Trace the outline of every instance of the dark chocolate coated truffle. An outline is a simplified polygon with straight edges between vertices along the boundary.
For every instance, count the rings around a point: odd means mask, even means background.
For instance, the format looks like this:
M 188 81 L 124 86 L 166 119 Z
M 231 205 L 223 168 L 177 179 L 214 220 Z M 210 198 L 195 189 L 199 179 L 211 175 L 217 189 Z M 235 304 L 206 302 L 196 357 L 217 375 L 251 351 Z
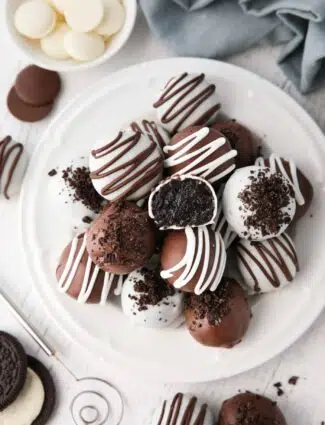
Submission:
M 208 290 L 215 291 L 222 278 L 224 272 L 226 261 L 226 252 L 223 240 L 220 233 L 214 231 L 210 228 L 205 226 L 204 227 L 194 228 L 188 227 L 183 231 L 176 231 L 169 233 L 164 242 L 161 255 L 161 276 L 176 288 L 186 292 L 193 292 L 198 295 Z
M 245 393 L 239 394 L 225 401 L 222 406 L 219 417 L 218 425 L 286 425 L 285 417 L 275 402 L 263 396 L 247 392 Z
M 166 170 L 169 175 L 180 174 L 190 174 L 202 177 L 213 184 L 231 173 L 235 168 L 235 158 L 237 154 L 236 150 L 233 150 L 229 143 L 221 133 L 209 127 L 197 126 L 193 126 L 185 129 L 175 135 L 164 149 L 166 156 L 164 163 Z
M 201 344 L 206 346 L 231 348 L 241 341 L 247 330 L 251 319 L 251 311 L 243 289 L 234 279 L 224 278 L 214 293 L 206 292 L 200 296 L 194 295 L 188 296 L 185 303 L 185 312 L 186 324 L 191 336 Z
M 104 209 L 102 213 L 92 224 L 87 234 L 87 249 L 90 256 L 96 265 L 105 271 L 117 274 L 126 274 L 145 265 L 146 261 L 151 257 L 155 250 L 156 244 L 156 230 L 154 224 L 150 219 L 147 212 L 132 202 L 119 201 L 110 204 Z
M 266 166 L 271 168 L 272 172 L 278 172 L 291 182 L 294 191 L 296 202 L 296 210 L 294 218 L 295 221 L 299 219 L 304 216 L 309 208 L 313 198 L 313 188 L 310 182 L 307 178 L 295 164 L 292 160 L 286 160 L 273 153 L 269 158 L 265 159 L 263 157 L 259 157 L 256 161 L 256 165 L 262 166 Z
M 122 276 L 111 273 L 107 273 L 97 268 L 90 258 L 86 248 L 86 238 L 84 234 L 79 234 L 63 249 L 56 272 L 57 279 L 61 290 L 80 302 L 105 304 L 109 297 L 113 294 L 120 295 L 124 278 Z
M 219 121 L 213 124 L 212 128 L 218 131 L 224 135 L 227 139 L 233 149 L 237 150 L 238 154 L 236 158 L 235 157 L 237 168 L 253 165 L 258 153 L 258 149 L 256 144 L 250 131 L 244 126 L 236 121 L 232 120 L 222 120 L 224 121 Z

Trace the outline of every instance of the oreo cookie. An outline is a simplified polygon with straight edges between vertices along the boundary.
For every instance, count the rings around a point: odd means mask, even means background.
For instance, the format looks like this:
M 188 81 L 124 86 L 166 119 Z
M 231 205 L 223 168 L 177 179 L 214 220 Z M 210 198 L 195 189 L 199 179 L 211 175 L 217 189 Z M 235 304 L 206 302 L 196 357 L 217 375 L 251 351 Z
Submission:
M 2 411 L 16 400 L 25 383 L 27 374 L 27 357 L 23 347 L 16 338 L 4 332 L 0 331 L 0 411 Z
M 55 406 L 56 398 L 56 391 L 53 379 L 50 373 L 46 367 L 39 361 L 33 357 L 28 356 L 28 367 L 34 371 L 38 375 L 42 382 L 44 389 L 45 397 L 44 401 L 43 406 L 40 413 L 37 418 L 33 421 L 32 425 L 45 425 L 51 416 Z

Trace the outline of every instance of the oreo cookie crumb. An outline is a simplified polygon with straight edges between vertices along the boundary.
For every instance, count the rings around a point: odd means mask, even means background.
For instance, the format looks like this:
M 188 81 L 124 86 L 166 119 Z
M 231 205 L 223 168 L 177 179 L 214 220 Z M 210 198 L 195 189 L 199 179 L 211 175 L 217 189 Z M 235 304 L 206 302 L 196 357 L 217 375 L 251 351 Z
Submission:
M 52 177 L 56 175 L 57 175 L 57 171 L 54 169 L 52 169 L 52 170 L 48 172 L 48 176 Z
M 251 183 L 239 193 L 238 197 L 242 202 L 246 210 L 252 213 L 245 219 L 244 223 L 248 228 L 260 232 L 262 236 L 279 233 L 284 224 L 288 225 L 291 221 L 290 215 L 284 209 L 290 204 L 291 200 L 294 196 L 293 190 L 289 183 L 283 177 L 280 173 L 276 173 L 269 175 L 269 171 L 261 170 L 254 176 L 250 176 Z
M 91 211 L 97 214 L 101 211 L 103 202 L 103 198 L 98 194 L 94 188 L 90 178 L 90 171 L 86 166 L 74 168 L 71 166 L 62 171 L 62 177 L 68 190 L 69 190 L 72 202 L 80 202 Z
M 213 326 L 217 324 L 226 316 L 231 312 L 231 306 L 230 301 L 232 297 L 232 292 L 229 281 L 225 281 L 224 283 L 220 284 L 215 292 L 206 291 L 202 294 L 198 296 L 188 295 L 185 299 L 185 309 L 193 310 L 195 320 L 199 321 L 207 318 L 209 324 Z
M 82 222 L 86 224 L 88 224 L 92 223 L 93 219 L 92 218 L 88 216 L 84 216 L 82 219 Z
M 277 396 L 279 396 L 279 397 L 283 395 L 284 395 L 284 390 L 282 388 L 282 384 L 281 382 L 277 382 L 272 385 L 277 389 Z
M 298 382 L 300 378 L 297 376 L 292 376 L 288 381 L 289 384 L 294 386 L 297 385 Z
M 139 296 L 133 296 L 129 295 L 130 299 L 134 300 L 138 306 L 138 310 L 141 311 L 147 310 L 149 305 L 155 306 L 159 304 L 163 300 L 170 296 L 174 296 L 176 292 L 174 288 L 166 283 L 161 277 L 158 269 L 152 270 L 145 268 L 141 271 L 145 280 L 139 280 L 135 282 L 134 288 L 135 292 L 139 293 Z M 169 306 L 169 302 L 165 301 L 164 304 Z

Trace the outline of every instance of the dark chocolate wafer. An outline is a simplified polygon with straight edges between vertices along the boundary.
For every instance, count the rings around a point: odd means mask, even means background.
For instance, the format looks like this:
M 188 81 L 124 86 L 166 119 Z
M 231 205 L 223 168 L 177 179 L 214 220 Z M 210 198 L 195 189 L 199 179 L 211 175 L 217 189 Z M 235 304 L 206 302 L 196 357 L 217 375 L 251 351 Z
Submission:
M 7 100 L 7 105 L 9 110 L 14 117 L 21 121 L 28 122 L 34 122 L 39 121 L 47 117 L 47 116 L 51 111 L 53 107 L 53 102 L 43 106 L 32 106 L 28 104 L 21 100 L 19 96 L 18 96 L 14 87 L 12 87 L 8 95 Z
M 55 99 L 59 93 L 61 86 L 61 80 L 59 75 L 57 72 L 44 69 L 35 65 L 31 65 L 21 70 L 17 77 L 15 84 L 16 93 L 21 100 L 26 103 L 33 106 L 40 106 L 47 105 L 55 100 Z
M 3 410 L 16 400 L 25 383 L 27 374 L 27 357 L 23 347 L 17 339 L 7 333 L 0 331 L 0 411 Z

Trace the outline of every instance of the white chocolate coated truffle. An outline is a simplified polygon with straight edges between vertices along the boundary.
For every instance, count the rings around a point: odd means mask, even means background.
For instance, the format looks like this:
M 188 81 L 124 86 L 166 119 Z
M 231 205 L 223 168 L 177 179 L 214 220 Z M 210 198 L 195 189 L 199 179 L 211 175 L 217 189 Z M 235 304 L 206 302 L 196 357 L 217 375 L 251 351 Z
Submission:
M 39 415 L 44 404 L 45 394 L 42 382 L 38 375 L 28 367 L 26 380 L 23 388 L 16 400 L 0 413 L 0 423 L 4 425 L 21 425 L 32 424 Z
M 236 249 L 238 267 L 244 282 L 250 293 L 255 294 L 271 292 L 282 288 L 293 280 L 299 268 L 298 260 L 294 244 L 290 237 L 284 233 L 276 238 L 258 242 L 253 242 L 243 239 L 238 242 Z
M 117 136 L 110 140 L 101 140 L 97 142 L 91 152 L 89 165 L 93 184 L 98 193 L 109 201 L 123 200 L 131 200 L 136 202 L 144 199 L 150 194 L 151 190 L 162 178 L 163 159 L 160 151 L 155 142 L 153 142 L 145 135 L 139 132 L 129 131 L 126 131 L 117 133 Z
M 67 24 L 61 22 L 52 33 L 41 39 L 40 41 L 42 50 L 50 57 L 56 59 L 62 59 L 60 60 L 68 59 L 70 56 L 66 49 L 64 45 L 64 39 L 65 35 L 69 32 L 69 28 Z
M 118 32 L 122 27 L 125 21 L 125 13 L 123 5 L 121 4 L 119 0 L 103 0 L 104 10 L 104 16 L 101 22 L 95 31 L 99 34 L 106 37 L 110 36 Z
M 159 284 L 161 285 L 165 285 L 166 289 L 169 288 L 169 291 L 173 291 L 174 295 L 167 295 L 155 304 L 145 303 L 145 306 L 142 306 L 141 297 L 147 297 L 149 292 L 138 292 L 136 285 L 145 283 L 148 278 L 146 278 L 146 273 L 152 273 L 144 268 L 133 272 L 129 275 L 123 286 L 121 298 L 123 312 L 133 323 L 133 324 L 151 328 L 163 328 L 173 326 L 176 322 L 179 324 L 178 320 L 182 314 L 183 310 L 183 294 L 167 286 L 167 284 L 161 280 L 158 272 L 157 288 Z
M 166 130 L 160 125 L 153 120 L 144 118 L 132 122 L 127 130 L 135 131 L 139 131 L 146 135 L 150 140 L 155 142 L 159 147 L 163 154 L 163 147 L 169 143 L 170 137 Z
M 296 208 L 296 203 L 290 182 L 278 173 L 274 173 L 267 167 L 251 166 L 237 169 L 227 182 L 224 189 L 222 201 L 224 214 L 227 221 L 235 232 L 242 238 L 253 240 L 263 240 L 275 237 L 283 233 L 291 222 L 295 214 Z
M 20 192 L 21 187 L 28 163 L 28 157 L 21 143 L 17 143 L 11 139 L 12 138 L 8 136 L 0 141 L 0 185 L 1 195 L 9 200 Z
M 66 21 L 70 28 L 78 32 L 88 32 L 94 30 L 101 22 L 103 18 L 104 14 L 104 8 L 102 0 L 67 0 L 64 6 L 64 14 Z
M 178 131 L 182 130 L 189 126 L 196 125 L 205 125 L 211 123 L 219 112 L 220 106 L 219 100 L 215 92 L 215 85 L 208 82 L 205 78 L 205 74 L 189 74 L 185 72 L 181 75 L 173 78 L 169 81 L 162 91 L 158 99 L 153 106 L 157 109 L 157 113 L 160 124 L 169 132 L 173 134 Z
M 39 39 L 49 34 L 54 28 L 56 24 L 56 13 L 48 3 L 42 0 L 28 0 L 30 1 L 23 2 L 16 11 L 14 19 L 14 23 L 16 28 L 19 33 L 31 39 Z
M 83 33 L 75 31 L 68 31 L 64 37 L 64 47 L 67 52 L 72 58 L 76 60 L 85 62 L 94 60 L 104 54 L 105 48 L 105 44 L 102 38 L 98 34 L 92 33 Z
M 186 425 L 194 425 L 198 424 L 203 425 L 213 425 L 214 421 L 213 414 L 207 405 L 190 394 L 186 394 L 178 393 L 172 398 L 164 401 L 161 407 L 157 408 L 154 413 L 150 425 L 182 425 L 186 423 Z

